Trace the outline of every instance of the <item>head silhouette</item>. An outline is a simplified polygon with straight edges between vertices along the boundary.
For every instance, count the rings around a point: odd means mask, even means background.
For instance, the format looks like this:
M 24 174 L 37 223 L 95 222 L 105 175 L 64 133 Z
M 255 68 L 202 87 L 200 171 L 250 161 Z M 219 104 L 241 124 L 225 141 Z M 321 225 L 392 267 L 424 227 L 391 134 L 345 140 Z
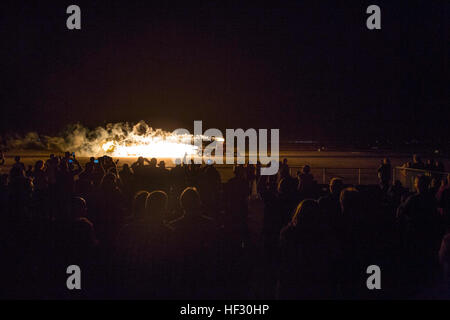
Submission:
M 290 194 L 296 190 L 296 184 L 294 184 L 294 180 L 290 178 L 282 178 L 279 182 L 277 188 L 278 193 L 281 194 Z
M 77 219 L 73 224 L 70 233 L 71 243 L 73 247 L 79 250 L 84 250 L 89 249 L 97 245 L 97 241 L 93 224 L 92 225 L 91 221 L 84 217 Z
M 342 212 L 345 214 L 349 214 L 351 215 L 356 214 L 359 212 L 361 203 L 360 202 L 360 197 L 359 192 L 356 188 L 352 187 L 348 187 L 348 188 L 343 189 L 340 194 L 340 201 Z
M 309 226 L 313 224 L 317 224 L 320 219 L 320 208 L 317 201 L 310 199 L 306 199 L 301 201 L 297 207 L 292 218 L 291 223 L 295 226 L 299 225 L 304 226 Z
M 302 172 L 305 174 L 309 174 L 311 169 L 309 165 L 305 165 L 304 167 L 303 165 Z
M 424 175 L 419 175 L 415 177 L 414 182 L 414 187 L 416 191 L 420 194 L 421 194 L 425 193 L 428 189 L 429 182 L 427 177 Z
M 43 168 L 44 163 L 43 162 L 42 160 L 37 160 L 39 161 L 36 161 L 34 168 L 36 170 L 42 170 Z
M 146 190 L 141 190 L 135 194 L 132 204 L 134 217 L 137 218 L 143 218 L 145 214 L 145 210 L 146 202 L 149 192 L 145 191 Z
M 116 180 L 116 176 L 115 175 L 111 173 L 107 173 L 103 178 L 101 182 L 101 188 L 105 190 L 112 190 L 116 188 L 117 186 Z
M 334 195 L 339 195 L 343 188 L 343 180 L 340 178 L 335 177 L 331 179 L 329 185 L 330 192 Z
M 198 214 L 201 208 L 201 204 L 200 197 L 196 188 L 194 187 L 187 187 L 182 193 L 180 196 L 180 204 L 185 213 L 189 215 L 193 215 Z
M 153 220 L 162 221 L 164 217 L 165 213 L 167 209 L 168 198 L 167 194 L 163 191 L 158 190 L 152 192 L 147 196 L 145 206 L 147 218 L 149 218 Z
M 71 199 L 70 210 L 70 214 L 71 214 L 70 218 L 74 219 L 77 218 L 86 217 L 87 211 L 87 207 L 86 202 L 83 198 L 79 197 L 74 197 Z

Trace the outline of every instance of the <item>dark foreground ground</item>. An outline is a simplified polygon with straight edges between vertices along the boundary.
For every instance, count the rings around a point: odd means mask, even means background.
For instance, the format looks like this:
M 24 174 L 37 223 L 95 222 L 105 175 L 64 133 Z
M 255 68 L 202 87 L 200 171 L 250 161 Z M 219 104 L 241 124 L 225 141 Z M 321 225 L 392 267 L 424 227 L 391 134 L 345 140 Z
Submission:
M 153 292 L 153 282 L 145 278 L 148 272 L 135 272 L 134 266 L 140 267 L 139 263 L 130 263 L 130 269 L 122 269 L 121 259 L 139 257 L 131 250 L 117 251 L 128 244 L 119 237 L 120 233 L 116 229 L 106 230 L 98 212 L 107 216 L 119 207 L 109 205 L 115 198 L 108 194 L 98 193 L 88 196 L 88 216 L 93 222 L 93 229 L 99 234 L 100 246 L 93 251 L 87 251 L 87 270 L 83 274 L 92 275 L 82 282 L 85 289 L 78 295 L 66 290 L 66 267 L 75 262 L 72 245 L 79 233 L 66 233 L 57 220 L 42 220 L 24 219 L 4 226 L 2 245 L 7 247 L 9 253 L 4 256 L 4 272 L 7 276 L 6 290 L 0 297 L 10 298 L 123 298 L 136 297 L 140 298 L 161 297 Z M 223 241 L 212 266 L 208 257 L 202 255 L 202 263 L 192 260 L 195 270 L 208 271 L 212 278 L 212 288 L 204 287 L 197 294 L 197 298 L 207 299 L 216 298 L 232 298 L 271 299 L 275 297 L 278 278 L 282 273 L 277 271 L 282 262 L 278 257 L 281 252 L 276 245 L 280 227 L 285 224 L 265 222 L 264 215 L 291 209 L 283 206 L 290 199 L 280 198 L 268 198 L 267 204 L 258 198 L 250 198 L 245 229 L 239 227 L 239 222 L 226 220 L 226 202 L 213 212 L 217 221 L 224 226 Z M 360 212 L 365 224 L 349 228 L 353 231 L 359 252 L 345 251 L 352 254 L 339 256 L 341 269 L 347 270 L 347 258 L 360 257 L 365 264 L 367 259 L 383 268 L 383 289 L 382 295 L 367 295 L 365 272 L 357 283 L 364 287 L 361 296 L 359 291 L 348 291 L 343 298 L 404 298 L 415 297 L 415 292 L 410 293 L 409 279 L 415 276 L 415 272 L 427 274 L 422 268 L 410 267 L 395 223 L 386 217 L 394 217 L 396 206 L 383 211 L 376 199 L 373 186 L 360 186 L 364 206 Z M 410 161 L 410 155 L 367 152 L 329 152 L 282 150 L 280 159 L 287 158 L 294 175 L 301 166 L 308 164 L 313 167 L 313 173 L 318 183 L 327 183 L 332 176 L 343 176 L 346 184 L 377 184 L 377 169 L 382 158 L 388 156 L 394 167 Z M 17 154 L 26 165 L 31 165 L 39 159 L 48 159 L 48 153 L 12 151 L 7 154 L 6 164 L 0 169 L 7 172 Z M 183 252 L 182 241 L 173 241 L 178 245 L 172 250 L 167 250 L 174 262 L 166 265 L 176 266 L 175 276 L 180 277 L 191 269 L 183 269 L 179 259 Z M 191 297 L 178 288 L 190 285 L 185 279 L 195 280 L 197 274 L 189 275 L 185 278 L 179 278 L 166 294 L 169 298 Z M 447 297 L 447 292 L 440 284 L 430 287 L 418 285 L 424 297 Z M 50 208 L 59 214 L 63 211 L 67 194 L 62 193 L 61 201 L 56 201 L 57 197 L 50 197 Z M 232 166 L 219 166 L 223 183 L 232 175 Z M 310 238 L 313 249 L 327 245 L 326 237 Z M 177 221 L 181 212 L 175 208 L 166 221 Z M 132 163 L 136 158 L 119 158 L 119 164 Z M 124 212 L 131 218 L 132 209 L 129 205 Z M 83 166 L 89 157 L 80 157 L 79 161 Z M 403 267 L 408 267 L 412 273 L 403 274 Z M 442 159 L 448 171 L 450 161 Z M 150 290 L 150 294 L 141 294 L 141 289 Z M 426 258 L 418 255 L 419 260 L 420 265 Z M 16 206 L 21 207 L 22 203 L 16 202 Z M 184 239 L 189 237 L 176 234 Z M 166 288 L 161 285 L 154 288 Z M 211 297 L 210 292 L 217 294 Z M 315 297 L 308 294 L 307 298 Z M 169 159 L 164 159 L 170 165 Z

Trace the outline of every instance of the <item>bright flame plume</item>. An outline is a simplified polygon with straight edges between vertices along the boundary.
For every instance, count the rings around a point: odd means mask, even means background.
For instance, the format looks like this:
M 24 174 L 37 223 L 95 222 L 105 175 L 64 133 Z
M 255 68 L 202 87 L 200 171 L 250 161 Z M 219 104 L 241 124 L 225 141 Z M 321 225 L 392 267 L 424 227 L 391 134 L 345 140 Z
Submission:
M 189 134 L 180 135 L 158 129 L 154 129 L 145 122 L 141 120 L 138 124 L 132 125 L 125 123 L 112 123 L 108 124 L 104 127 L 98 127 L 92 130 L 78 124 L 70 126 L 61 136 L 52 137 L 48 136 L 41 136 L 34 132 L 30 132 L 24 138 L 18 137 L 8 140 L 8 147 L 11 149 L 37 149 L 54 150 L 76 152 L 77 156 L 86 157 L 108 155 L 112 157 L 137 157 L 142 156 L 148 158 L 170 158 L 174 159 L 186 156 L 193 159 L 201 153 L 198 146 L 193 145 L 194 136 Z M 209 141 L 214 140 L 214 138 L 203 136 L 199 136 L 204 141 Z M 217 141 L 223 141 L 223 138 L 216 138 Z

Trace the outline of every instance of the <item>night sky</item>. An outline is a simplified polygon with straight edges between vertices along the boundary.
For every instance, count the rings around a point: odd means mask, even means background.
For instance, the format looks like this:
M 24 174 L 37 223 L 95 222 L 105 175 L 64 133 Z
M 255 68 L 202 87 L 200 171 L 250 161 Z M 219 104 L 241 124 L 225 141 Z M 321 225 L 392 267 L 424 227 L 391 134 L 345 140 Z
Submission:
M 70 1 L 28 1 L 2 2 L 0 19 L 2 84 L 0 93 L 2 133 L 36 131 L 54 135 L 68 124 L 78 122 L 91 127 L 112 122 L 145 120 L 153 126 L 171 130 L 179 127 L 192 128 L 194 120 L 203 120 L 205 128 L 280 128 L 281 139 L 301 138 L 310 139 L 391 139 L 448 137 L 450 108 L 449 85 L 450 1 L 444 1 L 272 1 L 267 3 L 260 1 L 182 1 L 98 1 Z M 381 7 L 382 30 L 371 31 L 366 28 L 366 7 L 374 3 Z M 66 7 L 74 3 L 81 7 L 81 30 L 66 29 Z

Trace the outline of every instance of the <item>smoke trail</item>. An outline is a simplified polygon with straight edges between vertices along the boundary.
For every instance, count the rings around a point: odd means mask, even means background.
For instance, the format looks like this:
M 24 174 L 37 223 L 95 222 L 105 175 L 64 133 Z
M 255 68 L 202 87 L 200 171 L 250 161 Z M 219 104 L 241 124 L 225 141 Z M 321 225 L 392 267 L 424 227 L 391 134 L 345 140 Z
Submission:
M 175 146 L 185 146 L 185 149 L 179 151 L 190 153 L 194 151 L 190 145 L 192 136 L 180 136 L 158 129 L 154 129 L 148 125 L 145 121 L 141 121 L 136 124 L 122 123 L 110 123 L 103 127 L 98 127 L 92 130 L 87 128 L 80 124 L 71 125 L 59 136 L 52 136 L 40 135 L 35 132 L 28 133 L 23 137 L 16 136 L 8 138 L 5 146 L 9 149 L 24 150 L 30 149 L 37 150 L 59 151 L 61 152 L 68 151 L 75 152 L 80 156 L 100 156 L 106 154 L 118 156 L 125 156 L 118 153 L 120 149 L 121 154 L 124 149 L 136 150 L 136 146 L 140 147 L 136 153 L 143 152 L 147 150 L 155 149 L 156 146 L 160 148 L 162 144 L 169 149 Z

